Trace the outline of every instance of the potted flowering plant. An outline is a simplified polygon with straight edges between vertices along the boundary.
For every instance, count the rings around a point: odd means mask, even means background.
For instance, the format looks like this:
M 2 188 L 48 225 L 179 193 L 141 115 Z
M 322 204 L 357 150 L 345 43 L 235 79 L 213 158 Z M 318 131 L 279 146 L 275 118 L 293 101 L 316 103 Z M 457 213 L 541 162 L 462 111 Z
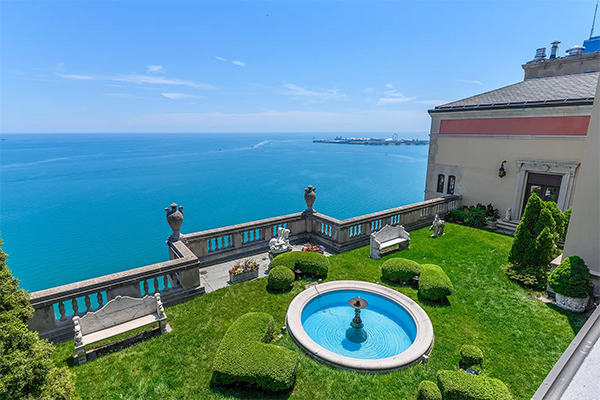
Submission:
M 303 252 L 316 252 L 322 254 L 323 254 L 325 250 L 324 246 L 320 245 L 317 245 L 305 244 L 302 249 Z
M 241 263 L 236 263 L 229 271 L 229 277 L 231 283 L 236 283 L 244 281 L 253 279 L 258 277 L 258 272 L 259 264 L 255 261 L 250 260 L 246 260 Z

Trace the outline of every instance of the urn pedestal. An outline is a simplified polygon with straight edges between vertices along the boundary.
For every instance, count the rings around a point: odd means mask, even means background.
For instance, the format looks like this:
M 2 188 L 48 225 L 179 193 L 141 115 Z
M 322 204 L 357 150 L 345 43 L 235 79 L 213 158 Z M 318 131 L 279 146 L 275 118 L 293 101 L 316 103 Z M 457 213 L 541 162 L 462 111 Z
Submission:
M 183 219 L 183 206 L 181 206 L 177 209 L 178 205 L 175 203 L 170 204 L 171 210 L 169 208 L 165 208 L 167 221 L 169 225 L 173 231 L 173 235 L 169 236 L 168 241 L 173 242 L 177 242 L 180 238 L 180 229 L 182 225 Z
M 306 203 L 307 207 L 307 209 L 303 212 L 304 214 L 309 213 L 313 213 L 314 211 L 312 207 L 316 199 L 316 188 L 312 187 L 312 185 L 309 185 L 305 190 L 304 199 Z

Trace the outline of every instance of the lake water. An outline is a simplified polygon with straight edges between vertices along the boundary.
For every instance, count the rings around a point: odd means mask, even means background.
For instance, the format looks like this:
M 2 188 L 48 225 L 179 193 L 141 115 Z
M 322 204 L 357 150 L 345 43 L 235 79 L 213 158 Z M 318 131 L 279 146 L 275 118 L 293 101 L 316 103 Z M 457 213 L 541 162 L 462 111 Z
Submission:
M 422 201 L 425 182 L 428 146 L 369 146 L 312 143 L 314 134 L 189 134 L 149 135 L 81 134 L 77 135 L 3 135 L 0 150 L 0 228 L 4 251 L 10 255 L 8 265 L 25 289 L 34 291 L 167 260 L 168 252 L 164 241 L 172 233 L 165 219 L 164 208 L 175 202 L 184 206 L 183 234 L 297 212 L 304 210 L 303 189 L 310 184 L 317 188 L 316 210 L 332 217 L 343 219 Z M 316 138 L 332 138 L 327 133 Z

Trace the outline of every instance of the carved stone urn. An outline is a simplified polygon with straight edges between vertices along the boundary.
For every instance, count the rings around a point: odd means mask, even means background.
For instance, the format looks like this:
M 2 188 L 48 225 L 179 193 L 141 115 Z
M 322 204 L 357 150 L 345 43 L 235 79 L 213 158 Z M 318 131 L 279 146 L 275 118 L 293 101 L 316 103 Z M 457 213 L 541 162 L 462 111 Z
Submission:
M 316 189 L 310 185 L 305 190 L 304 198 L 307 205 L 307 209 L 303 212 L 306 213 L 313 213 L 314 211 L 312 207 L 316 199 L 316 192 L 315 194 Z
M 169 236 L 168 241 L 175 242 L 179 240 L 180 236 L 180 229 L 182 225 L 183 219 L 183 206 L 181 206 L 177 209 L 178 205 L 175 203 L 170 204 L 171 210 L 169 208 L 165 208 L 167 221 L 169 225 L 173 231 L 173 235 Z

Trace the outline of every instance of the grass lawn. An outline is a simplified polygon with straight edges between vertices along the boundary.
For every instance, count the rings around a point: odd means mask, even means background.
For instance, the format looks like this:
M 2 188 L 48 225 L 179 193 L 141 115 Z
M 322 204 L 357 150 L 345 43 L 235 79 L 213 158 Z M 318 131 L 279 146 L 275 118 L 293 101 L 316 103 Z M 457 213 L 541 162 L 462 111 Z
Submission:
M 269 312 L 275 318 L 276 330 L 283 325 L 288 305 L 297 294 L 302 291 L 306 282 L 296 282 L 290 292 L 278 294 L 267 293 L 265 279 L 236 284 L 166 309 L 173 332 L 141 343 L 125 350 L 104 356 L 80 366 L 72 367 L 73 342 L 58 344 L 53 357 L 57 364 L 69 364 L 76 377 L 77 392 L 85 399 L 257 399 L 261 398 L 296 399 L 416 399 L 420 380 L 436 380 L 436 372 L 441 369 L 454 369 L 458 367 L 461 344 L 475 344 L 485 352 L 483 374 L 505 381 L 516 399 L 529 399 L 584 323 L 585 318 L 530 298 L 529 291 L 506 279 L 503 269 L 512 241 L 511 237 L 453 224 L 446 224 L 446 236 L 431 239 L 426 228 L 411 232 L 411 249 L 395 253 L 380 260 L 372 260 L 366 247 L 330 257 L 331 265 L 327 281 L 346 279 L 381 282 L 381 264 L 390 257 L 404 257 L 423 263 L 433 263 L 441 266 L 452 280 L 455 289 L 446 305 L 433 304 L 419 298 L 414 288 L 390 285 L 419 303 L 432 319 L 435 335 L 435 344 L 428 363 L 385 374 L 364 374 L 335 369 L 320 363 L 303 354 L 287 335 L 273 343 L 292 349 L 301 355 L 296 384 L 290 392 L 273 394 L 246 387 L 217 387 L 211 384 L 213 358 L 221 339 L 230 325 L 240 316 L 251 311 Z

